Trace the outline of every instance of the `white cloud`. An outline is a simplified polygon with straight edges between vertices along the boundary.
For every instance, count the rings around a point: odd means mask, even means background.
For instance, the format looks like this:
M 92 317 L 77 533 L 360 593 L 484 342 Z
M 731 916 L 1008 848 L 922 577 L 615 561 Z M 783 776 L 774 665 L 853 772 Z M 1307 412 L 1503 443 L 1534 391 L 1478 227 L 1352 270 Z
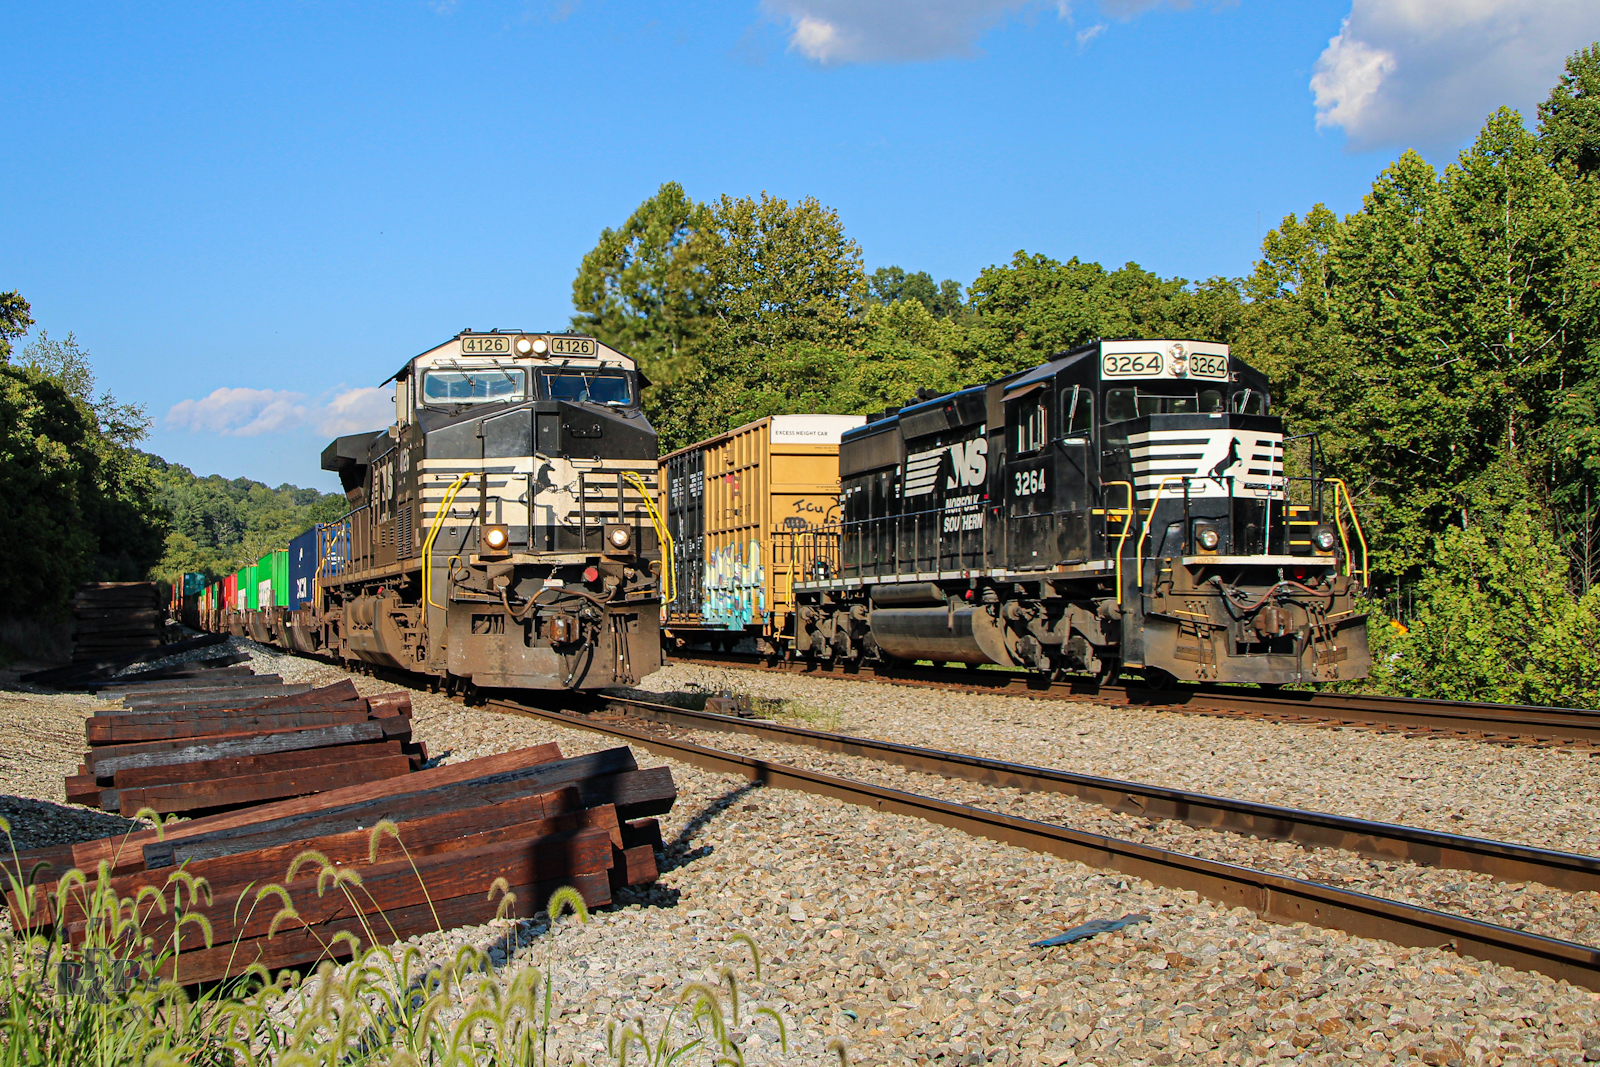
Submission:
M 287 431 L 308 426 L 330 437 L 385 427 L 393 420 L 393 407 L 389 392 L 383 388 L 367 387 L 344 390 L 322 403 L 308 404 L 305 394 L 290 391 L 222 387 L 203 398 L 180 401 L 169 410 L 164 421 L 171 428 L 244 437 Z
M 1192 0 L 1098 0 L 1087 5 L 1080 0 L 893 0 L 761 0 L 767 15 L 788 25 L 790 49 L 820 64 L 920 61 L 971 54 L 978 40 L 1011 14 L 1027 16 L 1037 11 L 1053 9 L 1062 21 L 1072 24 L 1074 8 L 1088 7 L 1111 18 L 1125 21 L 1160 5 L 1183 9 L 1191 6 Z M 1086 44 L 1106 28 L 1104 23 L 1078 34 L 1080 44 Z M 1215 7 L 1228 6 L 1237 0 L 1217 0 Z
M 882 61 L 914 61 L 969 54 L 977 39 L 1012 11 L 1039 5 L 1033 0 L 793 0 L 763 0 L 767 13 L 790 23 L 790 48 L 811 60 L 825 64 Z
M 1365 148 L 1404 143 L 1429 148 L 1446 148 L 1469 136 L 1496 107 L 1509 104 L 1529 115 L 1559 77 L 1566 56 L 1600 38 L 1600 4 L 1592 0 L 1354 0 L 1349 15 L 1318 61 L 1311 82 L 1319 127 L 1341 127 L 1353 148 Z
M 170 427 L 238 436 L 254 436 L 300 425 L 305 419 L 308 410 L 303 406 L 304 394 L 287 391 L 223 387 L 198 400 L 183 400 L 167 412 L 166 421 Z
M 348 390 L 333 397 L 317 414 L 316 425 L 323 434 L 331 437 L 367 431 L 393 423 L 395 409 L 392 393 L 388 388 L 364 387 Z
M 1108 23 L 1100 22 L 1076 33 L 1076 41 L 1080 47 L 1086 46 L 1105 31 L 1108 27 Z

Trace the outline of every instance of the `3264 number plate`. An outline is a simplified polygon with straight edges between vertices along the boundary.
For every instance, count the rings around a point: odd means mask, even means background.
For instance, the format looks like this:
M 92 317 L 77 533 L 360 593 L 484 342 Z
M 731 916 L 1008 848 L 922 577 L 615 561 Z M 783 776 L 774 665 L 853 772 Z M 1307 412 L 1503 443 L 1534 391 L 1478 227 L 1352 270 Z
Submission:
M 1148 377 L 1161 375 L 1163 368 L 1163 356 L 1159 353 L 1149 353 L 1105 354 L 1103 361 L 1103 374 L 1107 377 Z

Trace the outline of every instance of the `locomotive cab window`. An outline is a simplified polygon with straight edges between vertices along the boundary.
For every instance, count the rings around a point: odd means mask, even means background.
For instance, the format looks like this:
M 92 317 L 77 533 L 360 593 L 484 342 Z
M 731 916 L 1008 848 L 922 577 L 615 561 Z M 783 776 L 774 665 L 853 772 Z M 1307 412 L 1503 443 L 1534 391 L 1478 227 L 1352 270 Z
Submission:
M 1261 391 L 1246 388 L 1233 397 L 1233 411 L 1237 413 L 1263 415 L 1267 413 L 1267 395 Z
M 448 370 L 429 370 L 423 375 L 422 400 L 428 404 L 461 404 L 499 402 L 520 399 L 526 395 L 527 376 L 522 368 L 485 367 Z
M 1226 410 L 1225 398 L 1220 391 L 1212 389 L 1203 390 L 1199 395 L 1166 395 L 1145 393 L 1134 388 L 1114 388 L 1106 392 L 1106 422 L 1118 422 L 1151 415 L 1175 414 L 1220 413 Z
M 627 375 L 621 372 L 568 369 L 540 371 L 540 395 L 546 398 L 624 407 L 632 402 L 632 393 Z
M 1019 406 L 1016 443 L 1018 454 L 1039 450 L 1046 443 L 1048 432 L 1048 420 L 1046 406 L 1041 399 Z

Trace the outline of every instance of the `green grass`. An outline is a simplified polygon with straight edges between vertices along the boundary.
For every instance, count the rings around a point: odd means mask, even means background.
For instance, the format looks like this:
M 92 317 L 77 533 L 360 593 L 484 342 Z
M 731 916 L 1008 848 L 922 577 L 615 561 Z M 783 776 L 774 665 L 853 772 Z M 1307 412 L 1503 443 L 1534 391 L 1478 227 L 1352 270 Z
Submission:
M 17 928 L 0 937 L 5 959 L 0 976 L 0 1066 L 161 1067 L 180 1064 L 225 1067 L 358 1067 L 382 1064 L 400 1067 L 547 1067 L 553 1021 L 560 1017 L 552 981 L 561 944 L 559 920 L 586 923 L 589 915 L 578 892 L 564 887 L 550 898 L 542 966 L 523 964 L 498 973 L 486 953 L 467 945 L 445 962 L 429 962 L 415 945 L 384 946 L 382 931 L 366 928 L 361 939 L 342 933 L 325 944 L 331 957 L 343 949 L 354 954 L 344 967 L 325 960 L 310 976 L 289 969 L 274 976 L 255 964 L 240 977 L 197 991 L 159 977 L 179 952 L 180 932 L 193 928 L 211 945 L 211 926 L 204 913 L 212 893 L 205 881 L 177 868 L 161 888 L 147 887 L 131 898 L 116 895 L 105 863 L 91 876 L 77 870 L 66 872 L 49 896 L 50 915 L 61 915 L 74 904 L 86 918 L 82 943 L 72 944 L 62 926 L 48 924 L 13 851 L 7 882 L 21 913 Z M 613 1066 L 676 1067 L 699 1061 L 718 1067 L 743 1067 L 743 1055 L 733 1034 L 742 1010 L 739 971 L 724 964 L 717 982 L 685 981 L 666 1016 L 653 1026 L 640 1017 L 607 1024 L 606 1053 Z M 304 891 L 309 880 L 293 881 L 300 868 L 316 872 L 316 894 L 344 893 L 354 906 L 363 902 L 360 873 L 309 851 L 296 858 L 284 879 Z M 274 907 L 272 932 L 303 925 L 286 886 L 266 883 L 247 896 L 251 907 Z M 130 962 L 120 985 L 104 965 L 95 965 L 72 990 L 60 988 L 62 968 L 110 958 Z M 782 1051 L 788 1053 L 787 1027 L 781 1013 L 764 1005 L 749 1013 L 775 1022 Z M 727 942 L 748 948 L 753 975 L 759 981 L 761 958 L 752 938 L 734 931 Z M 372 828 L 371 855 L 385 834 L 399 836 L 387 820 Z M 514 901 L 499 883 L 499 913 L 505 917 Z M 171 933 L 159 944 L 145 929 L 170 926 Z

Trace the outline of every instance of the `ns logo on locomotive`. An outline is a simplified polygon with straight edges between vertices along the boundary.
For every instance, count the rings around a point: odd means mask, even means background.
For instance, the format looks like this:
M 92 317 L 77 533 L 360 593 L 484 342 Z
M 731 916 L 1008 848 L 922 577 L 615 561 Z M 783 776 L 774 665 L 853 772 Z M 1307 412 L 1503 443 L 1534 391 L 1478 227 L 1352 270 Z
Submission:
M 1358 603 L 1367 568 L 1365 540 L 1343 482 L 1325 475 L 1315 437 L 1289 438 L 1271 408 L 1265 376 L 1232 358 L 1227 345 L 1185 340 L 1116 340 L 1085 345 L 1031 370 L 887 413 L 839 437 L 840 513 L 834 522 L 776 534 L 773 556 L 797 561 L 789 634 L 791 654 L 834 661 L 935 661 L 1114 676 L 1124 667 L 1139 667 L 1148 679 L 1273 684 L 1362 678 L 1370 667 L 1365 618 Z
M 395 422 L 387 428 L 338 438 L 322 453 L 322 467 L 338 474 L 351 508 L 344 520 L 314 529 L 210 593 L 203 615 L 205 625 L 276 645 L 488 687 L 593 688 L 633 682 L 661 664 L 659 621 L 662 524 L 655 509 L 657 438 L 639 405 L 641 379 L 633 360 L 586 336 L 469 330 L 408 360 L 386 383 L 395 385 Z

